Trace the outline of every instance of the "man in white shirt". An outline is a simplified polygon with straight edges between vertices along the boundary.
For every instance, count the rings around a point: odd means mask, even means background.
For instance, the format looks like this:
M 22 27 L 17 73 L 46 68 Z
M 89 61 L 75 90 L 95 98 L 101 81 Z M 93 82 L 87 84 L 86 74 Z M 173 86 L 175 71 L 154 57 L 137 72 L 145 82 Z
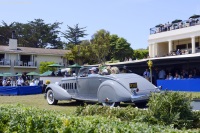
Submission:
M 35 84 L 35 80 L 34 79 L 30 82 L 30 86 L 37 86 Z
M 4 78 L 2 82 L 2 85 L 5 86 L 6 86 L 7 82 L 6 78 Z
M 19 77 L 17 81 L 17 86 L 23 86 L 24 81 L 22 77 Z

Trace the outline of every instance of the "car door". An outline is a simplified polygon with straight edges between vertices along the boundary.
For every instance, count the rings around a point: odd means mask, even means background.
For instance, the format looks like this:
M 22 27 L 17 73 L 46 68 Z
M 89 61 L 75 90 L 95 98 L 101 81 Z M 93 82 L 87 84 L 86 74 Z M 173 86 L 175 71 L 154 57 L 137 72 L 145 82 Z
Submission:
M 105 80 L 104 77 L 98 74 L 94 75 L 96 76 L 88 77 L 89 89 L 90 95 L 93 99 L 97 99 L 97 92 L 99 87 L 101 83 Z
M 77 89 L 76 96 L 82 99 L 88 99 L 89 95 L 90 88 L 89 90 L 89 88 L 88 77 L 77 77 L 76 81 L 77 83 Z

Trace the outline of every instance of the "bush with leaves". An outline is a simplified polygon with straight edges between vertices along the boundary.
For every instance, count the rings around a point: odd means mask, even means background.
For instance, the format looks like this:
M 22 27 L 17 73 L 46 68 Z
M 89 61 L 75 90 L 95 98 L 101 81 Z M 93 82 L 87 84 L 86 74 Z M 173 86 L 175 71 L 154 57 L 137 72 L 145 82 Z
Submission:
M 149 123 L 153 124 L 172 125 L 176 128 L 194 128 L 198 126 L 199 121 L 199 117 L 192 112 L 192 108 L 190 104 L 191 102 L 191 98 L 190 96 L 186 96 L 184 93 L 174 92 L 165 91 L 164 93 L 154 94 L 151 96 L 149 101 L 147 105 L 149 106 L 148 109 L 148 116 L 147 114 L 146 119 Z
M 59 112 L 54 111 L 40 110 L 36 108 L 25 107 L 21 105 L 0 105 L 0 133 L 9 133 L 13 132 L 22 133 L 114 133 L 112 132 L 119 133 L 138 133 L 145 132 L 149 133 L 160 132 L 171 132 L 175 133 L 184 132 L 199 132 L 198 129 L 194 129 L 190 130 L 183 129 L 181 130 L 175 129 L 169 126 L 159 125 L 150 125 L 146 123 L 142 122 L 128 121 L 131 119 L 129 117 L 132 112 L 131 108 L 135 111 L 138 110 L 130 107 L 126 108 L 128 112 L 131 112 L 129 115 L 119 113 L 119 116 L 126 116 L 127 120 L 123 120 L 123 122 L 120 118 L 112 117 L 103 117 L 99 115 L 91 115 L 97 112 L 103 114 L 102 110 L 106 111 L 103 116 L 106 116 L 106 113 L 115 113 L 119 112 L 120 108 L 105 108 L 103 107 L 95 111 L 89 111 L 90 106 L 85 108 L 84 114 L 88 114 L 86 110 L 88 110 L 90 115 L 86 116 L 71 116 L 73 115 L 67 116 Z M 94 110 L 96 106 L 90 107 Z M 134 118 L 136 114 L 134 114 L 133 117 Z M 123 112 L 125 112 L 124 107 Z
M 109 118 L 118 118 L 123 121 L 131 121 L 136 120 L 134 121 L 141 119 L 145 115 L 147 111 L 142 109 L 136 108 L 131 107 L 133 106 L 128 106 L 124 108 L 118 107 L 114 108 L 106 107 L 108 106 L 91 105 L 86 105 L 86 104 L 83 106 L 77 107 L 75 113 L 75 115 L 80 116 L 94 115 L 98 115 L 103 116 Z

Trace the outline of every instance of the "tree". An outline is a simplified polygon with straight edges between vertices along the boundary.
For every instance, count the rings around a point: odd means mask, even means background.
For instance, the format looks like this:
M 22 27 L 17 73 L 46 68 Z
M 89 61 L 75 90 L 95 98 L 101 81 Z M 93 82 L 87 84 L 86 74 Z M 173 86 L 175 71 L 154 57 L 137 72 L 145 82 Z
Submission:
M 12 23 L 8 25 L 6 22 L 2 21 L 2 25 L 0 25 L 0 45 L 7 45 L 9 41 L 9 38 L 12 38 L 12 31 L 14 31 L 15 22 L 12 22 Z
M 77 63 L 82 64 L 90 62 L 92 62 L 91 57 L 90 59 L 91 55 L 91 45 L 89 41 L 87 40 L 83 40 L 85 41 L 82 41 L 80 45 L 72 45 L 70 49 L 69 47 L 70 52 L 68 52 L 65 56 L 68 60 L 72 60 Z
M 17 23 L 16 27 L 16 31 L 18 35 L 19 43 L 23 46 L 30 47 L 43 48 L 47 46 L 48 44 L 49 43 L 53 45 L 53 46 L 58 48 L 62 48 L 62 42 L 60 41 L 60 37 L 57 35 L 61 32 L 57 29 L 61 28 L 58 26 L 63 23 L 56 22 L 52 24 L 46 24 L 45 25 L 44 20 L 40 19 L 35 19 L 34 21 L 30 21 L 26 24 Z
M 40 62 L 39 70 L 41 74 L 42 73 L 43 73 L 49 70 L 51 71 L 55 71 L 55 68 L 53 67 L 48 67 L 48 65 L 53 64 L 55 63 L 53 62 Z
M 68 30 L 65 31 L 65 33 L 62 33 L 67 40 L 68 40 L 70 44 L 75 44 L 76 45 L 81 43 L 81 42 L 80 38 L 87 36 L 87 34 L 85 34 L 85 31 L 87 30 L 83 30 L 87 27 L 80 28 L 77 23 L 74 27 L 74 28 L 67 25 L 68 26 Z
M 80 46 L 79 45 L 75 45 L 70 48 L 70 52 L 66 53 L 65 58 L 68 60 L 72 60 L 77 63 L 78 63 L 78 62 L 80 58 L 80 56 L 79 52 Z
M 144 49 L 137 49 L 139 50 L 134 50 L 133 57 L 136 59 L 140 59 L 147 58 L 149 54 L 148 50 Z
M 110 47 L 111 47 L 110 49 L 109 56 L 107 57 L 109 60 L 114 59 L 118 60 L 123 61 L 127 58 L 127 59 L 132 58 L 133 53 L 133 49 L 130 47 L 130 43 L 127 42 L 127 40 L 121 37 L 121 38 L 116 35 L 111 35 L 110 38 Z
M 28 47 L 44 48 L 45 47 L 49 44 L 48 43 L 52 44 L 53 46 L 58 48 L 62 48 L 62 44 L 63 45 L 59 36 L 58 36 L 60 32 L 58 29 L 60 28 L 59 25 L 63 23 L 56 22 L 52 24 L 47 24 L 41 19 L 36 19 L 33 21 L 29 21 L 28 23 L 22 24 L 24 23 L 14 22 L 9 25 L 7 24 L 3 21 L 2 24 L 4 25 L 0 26 L 0 44 L 6 44 L 8 41 L 12 36 L 12 31 L 15 31 L 19 46 Z
M 109 41 L 110 34 L 109 32 L 103 29 L 98 31 L 96 31 L 98 32 L 93 35 L 91 40 L 92 50 L 93 59 L 99 63 L 105 63 L 105 57 L 109 54 L 110 48 L 110 39 Z

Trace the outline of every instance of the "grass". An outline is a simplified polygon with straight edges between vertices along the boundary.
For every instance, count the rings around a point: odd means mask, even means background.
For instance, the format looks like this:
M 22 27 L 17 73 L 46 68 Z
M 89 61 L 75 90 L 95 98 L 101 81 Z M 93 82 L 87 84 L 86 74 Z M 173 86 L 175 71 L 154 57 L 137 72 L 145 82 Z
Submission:
M 183 92 L 186 93 L 187 96 L 190 96 L 191 94 L 192 98 L 193 99 L 200 99 L 200 92 Z
M 76 107 L 80 105 L 77 102 L 73 101 L 60 101 L 59 100 L 58 105 L 48 105 L 47 101 L 44 98 L 44 94 L 39 94 L 37 95 L 33 95 L 17 96 L 0 96 L 0 105 L 5 104 L 21 104 L 25 106 L 34 107 L 41 109 L 52 110 L 58 111 L 62 112 L 66 114 L 70 114 L 75 111 Z
M 39 95 L 34 95 L 16 96 L 0 96 L 0 105 L 5 104 L 21 104 L 25 106 L 34 107 L 41 109 L 52 110 L 56 111 L 60 111 L 61 112 L 69 115 L 75 111 L 77 106 L 81 106 L 79 105 L 81 104 L 75 101 L 59 101 L 57 105 L 48 105 L 47 101 L 44 98 L 44 94 L 37 94 Z M 200 92 L 187 92 L 186 95 L 192 95 L 192 99 L 196 98 L 200 99 Z M 126 106 L 125 103 L 124 106 Z

